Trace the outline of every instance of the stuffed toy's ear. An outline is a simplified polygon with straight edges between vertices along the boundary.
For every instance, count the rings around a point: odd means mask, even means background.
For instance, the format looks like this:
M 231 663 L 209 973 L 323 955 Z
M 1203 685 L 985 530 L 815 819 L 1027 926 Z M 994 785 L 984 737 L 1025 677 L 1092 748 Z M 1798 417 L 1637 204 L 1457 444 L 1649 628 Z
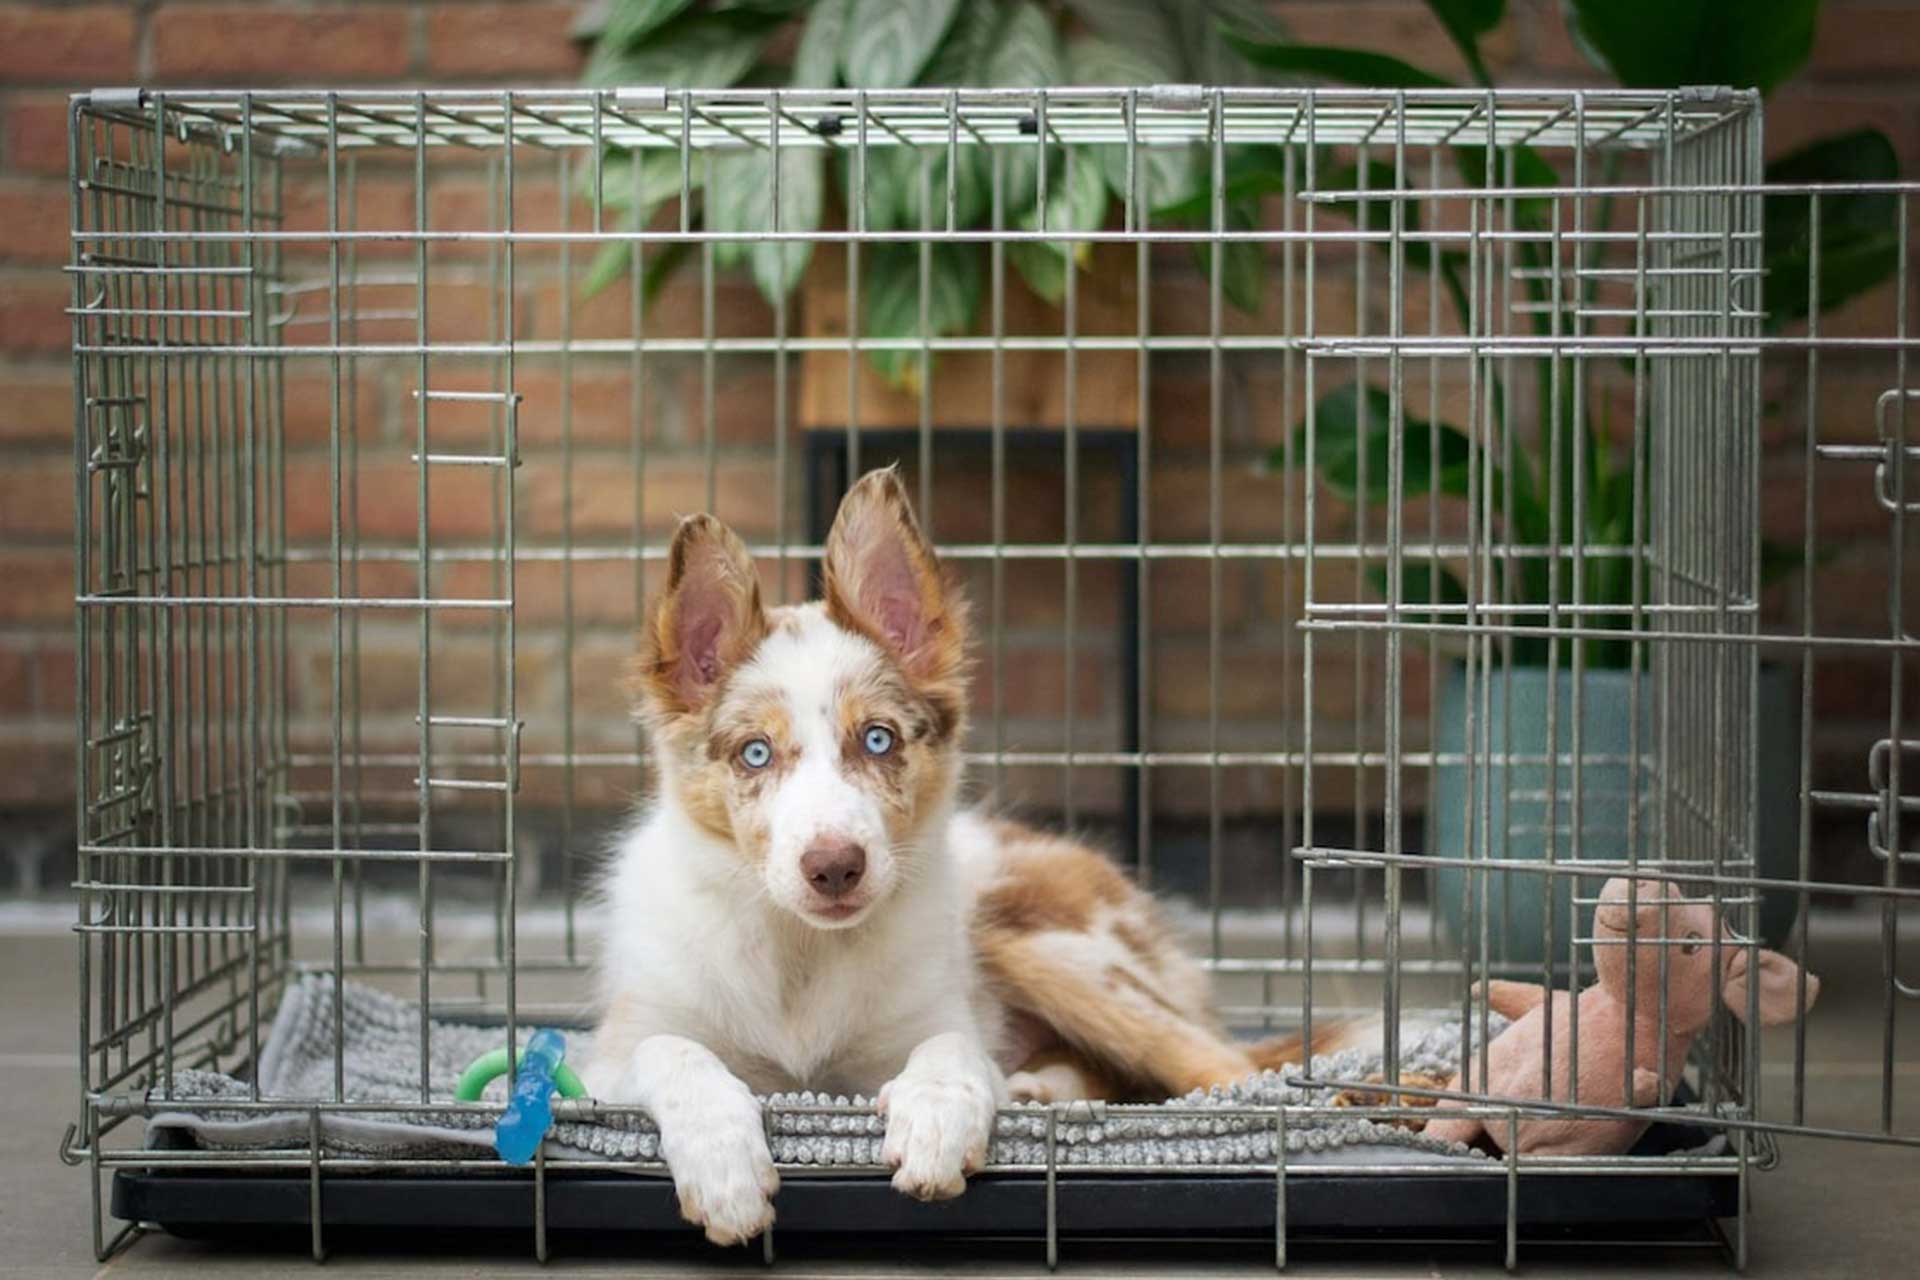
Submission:
M 1800 968 L 1793 960 L 1775 951 L 1760 948 L 1757 952 L 1759 992 L 1757 1001 L 1759 1021 L 1764 1025 L 1776 1025 L 1794 1021 L 1803 1010 L 1797 1007 Z M 1726 963 L 1726 976 L 1722 986 L 1722 999 L 1730 1011 L 1744 1022 L 1748 1014 L 1749 987 L 1752 977 L 1749 951 L 1741 946 L 1730 950 Z M 1806 978 L 1806 1008 L 1811 1008 L 1818 996 L 1820 985 L 1819 979 L 1809 973 Z

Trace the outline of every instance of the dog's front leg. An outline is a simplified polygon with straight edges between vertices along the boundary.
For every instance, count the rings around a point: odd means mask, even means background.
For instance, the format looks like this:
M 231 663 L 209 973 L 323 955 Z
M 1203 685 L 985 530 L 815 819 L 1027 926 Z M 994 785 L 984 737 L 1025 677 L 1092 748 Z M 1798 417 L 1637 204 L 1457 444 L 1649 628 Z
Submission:
M 646 1107 L 659 1129 L 661 1153 L 673 1177 L 682 1216 L 703 1229 L 708 1239 L 721 1246 L 742 1243 L 765 1231 L 775 1219 L 771 1198 L 780 1186 L 765 1137 L 760 1107 L 747 1085 L 733 1075 L 712 1051 L 685 1037 L 661 1034 L 642 1039 L 631 1059 L 624 1094 Z
M 914 1049 L 901 1073 L 882 1089 L 878 1103 L 887 1120 L 882 1156 L 895 1171 L 892 1181 L 894 1188 L 924 1201 L 957 1197 L 965 1188 L 965 1177 L 984 1166 L 997 1108 L 1006 1096 L 1005 1081 L 974 1035 L 952 1031 L 930 1037 Z

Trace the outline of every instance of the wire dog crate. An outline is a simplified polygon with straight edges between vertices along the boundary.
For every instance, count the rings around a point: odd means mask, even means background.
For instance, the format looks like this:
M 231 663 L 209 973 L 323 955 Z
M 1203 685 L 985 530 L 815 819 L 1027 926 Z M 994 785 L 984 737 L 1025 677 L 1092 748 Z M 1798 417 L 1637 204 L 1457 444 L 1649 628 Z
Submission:
M 1912 992 L 1894 968 L 1914 842 L 1915 538 L 1912 185 L 1764 186 L 1759 99 L 1748 92 L 1248 90 L 1166 86 L 1131 90 L 86 92 L 71 110 L 79 698 L 80 1113 L 62 1154 L 93 1166 L 95 1243 L 103 1257 L 147 1221 L 191 1228 L 238 1218 L 335 1227 L 417 1221 L 457 1186 L 465 1214 L 527 1225 L 544 1257 L 549 1225 L 673 1225 L 662 1184 L 543 1157 L 529 1180 L 476 1157 L 367 1158 L 322 1143 L 323 1122 L 382 1106 L 349 1097 L 338 1057 L 327 1097 L 273 1098 L 254 1075 L 279 997 L 306 973 L 386 985 L 435 1015 L 521 1028 L 580 1016 L 584 868 L 646 769 L 615 673 L 676 514 L 707 508 L 747 532 L 780 600 L 802 597 L 815 545 L 806 510 L 868 464 L 903 458 L 942 556 L 968 574 L 984 625 L 972 771 L 1015 806 L 1101 830 L 1142 879 L 1182 895 L 1231 1021 L 1275 1028 L 1360 1009 L 1384 1014 L 1386 1079 L 1318 1082 L 1404 1094 L 1364 1114 L 1405 1119 L 1432 1090 L 1399 1081 L 1397 1044 L 1422 1008 L 1488 1025 L 1466 988 L 1484 976 L 1584 983 L 1595 891 L 1608 876 L 1672 877 L 1724 915 L 1749 956 L 1763 939 L 1819 964 L 1811 900 L 1861 906 L 1879 927 L 1880 1108 L 1866 1121 L 1823 1111 L 1803 1020 L 1769 1038 L 1720 1009 L 1694 1052 L 1688 1100 L 1651 1113 L 1696 1135 L 1682 1154 L 1499 1158 L 1462 1166 L 1300 1166 L 1286 1151 L 1203 1172 L 1035 1165 L 994 1171 L 936 1215 L 857 1175 L 788 1183 L 781 1225 L 952 1229 L 1058 1238 L 1081 1231 L 1265 1232 L 1283 1264 L 1290 1234 L 1322 1227 L 1486 1228 L 1514 1251 L 1535 1224 L 1730 1217 L 1744 1258 L 1746 1181 L 1787 1133 L 1920 1142 L 1894 1088 Z M 300 1119 L 305 1141 L 256 1151 L 129 1145 L 134 1120 L 206 1106 L 176 1095 L 180 1072 L 214 1066 L 254 1082 L 220 1110 Z M 1009 254 L 1082 245 L 1093 267 L 1065 271 L 1059 309 L 1021 312 Z M 982 255 L 989 294 L 960 332 L 937 325 L 935 251 Z M 894 251 L 913 253 L 906 332 L 872 333 L 860 273 Z M 695 216 L 717 158 L 764 162 L 764 194 L 734 226 Z M 1831 255 L 1872 250 L 1895 262 L 1894 283 L 1822 319 Z M 830 229 L 788 229 L 823 151 L 857 194 Z M 1116 190 L 1119 217 L 1072 226 L 1065 192 L 1096 163 Z M 812 253 L 799 295 L 761 304 L 741 267 Z M 1169 214 L 1152 185 L 1168 158 L 1204 167 L 1204 207 Z M 1608 1107 L 1469 1094 L 1490 1127 Z M 873 358 L 915 370 L 903 418 L 881 415 Z M 1763 531 L 1830 570 L 1769 585 Z M 905 214 L 868 207 L 882 167 L 910 175 Z M 1310 1107 L 1247 1108 L 1281 1139 Z M 1770 250 L 1805 241 L 1798 280 Z M 1039 411 L 1021 377 L 1059 390 Z M 613 286 L 584 287 L 613 254 Z M 984 229 L 956 211 L 981 195 Z

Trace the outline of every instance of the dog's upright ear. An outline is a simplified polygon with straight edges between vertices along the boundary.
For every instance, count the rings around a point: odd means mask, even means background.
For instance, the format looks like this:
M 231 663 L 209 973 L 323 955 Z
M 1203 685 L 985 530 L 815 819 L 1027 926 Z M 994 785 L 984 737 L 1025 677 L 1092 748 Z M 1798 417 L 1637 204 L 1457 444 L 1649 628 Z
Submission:
M 921 532 L 896 468 L 890 467 L 864 474 L 844 496 L 825 545 L 825 597 L 829 615 L 837 624 L 865 635 L 892 654 L 909 676 L 924 688 L 953 685 L 949 692 L 959 698 L 967 659 L 966 605 L 958 586 L 948 579 Z
M 766 634 L 767 626 L 752 558 L 737 536 L 719 520 L 705 514 L 686 517 L 679 525 L 670 550 L 668 579 L 664 591 L 655 599 L 641 637 L 636 673 L 637 688 L 649 712 L 663 720 L 704 709 L 726 673 L 750 655 Z

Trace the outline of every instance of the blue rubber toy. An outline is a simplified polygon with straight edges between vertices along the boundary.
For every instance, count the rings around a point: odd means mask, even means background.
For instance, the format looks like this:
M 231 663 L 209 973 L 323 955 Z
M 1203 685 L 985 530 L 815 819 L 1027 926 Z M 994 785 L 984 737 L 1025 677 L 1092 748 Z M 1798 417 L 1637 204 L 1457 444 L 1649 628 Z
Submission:
M 585 1090 L 574 1071 L 564 1063 L 565 1039 L 557 1030 L 543 1029 L 533 1033 L 519 1059 L 509 1100 L 496 1126 L 495 1147 L 502 1159 L 512 1165 L 530 1164 L 552 1124 L 552 1095 L 556 1090 L 569 1099 L 585 1097 Z M 454 1095 L 460 1101 L 477 1101 L 487 1084 L 510 1069 L 507 1051 L 503 1047 L 480 1057 L 462 1074 Z

